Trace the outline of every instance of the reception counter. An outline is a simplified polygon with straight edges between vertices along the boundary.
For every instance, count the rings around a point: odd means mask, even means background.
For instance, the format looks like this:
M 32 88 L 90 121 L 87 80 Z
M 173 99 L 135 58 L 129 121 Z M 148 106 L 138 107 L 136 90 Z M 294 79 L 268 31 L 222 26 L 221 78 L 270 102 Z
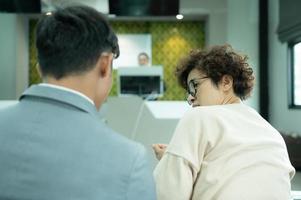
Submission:
M 185 112 L 192 108 L 184 101 L 144 101 L 140 98 L 135 96 L 130 96 L 128 97 L 110 97 L 100 110 L 100 116 L 112 129 L 131 139 L 143 144 L 147 148 L 153 167 L 156 163 L 156 160 L 152 151 L 151 145 L 154 143 L 167 143 L 169 142 L 179 120 Z

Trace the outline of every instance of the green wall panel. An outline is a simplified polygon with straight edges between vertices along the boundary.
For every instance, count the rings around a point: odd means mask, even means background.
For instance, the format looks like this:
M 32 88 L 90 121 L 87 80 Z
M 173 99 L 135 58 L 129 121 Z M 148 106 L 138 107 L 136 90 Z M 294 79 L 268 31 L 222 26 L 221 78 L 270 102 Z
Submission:
M 37 63 L 38 65 L 37 58 L 37 51 L 35 47 L 35 28 L 37 24 L 37 20 L 30 20 L 29 23 L 29 67 L 29 85 L 40 83 L 42 81 L 37 69 Z
M 197 21 L 178 21 L 164 22 L 160 21 L 144 22 L 136 22 L 112 21 L 111 24 L 114 30 L 118 34 L 142 34 L 144 33 L 151 34 L 152 38 L 152 65 L 162 65 L 164 69 L 164 81 L 166 89 L 165 93 L 161 100 L 185 100 L 185 91 L 180 88 L 174 75 L 175 68 L 180 59 L 184 56 L 188 54 L 191 49 L 204 47 L 204 26 L 203 22 Z M 39 83 L 41 80 L 38 75 L 36 68 L 36 50 L 34 44 L 34 40 L 35 36 L 34 31 L 37 20 L 30 20 L 30 71 L 29 76 L 30 84 Z M 116 75 L 118 75 L 114 69 L 113 76 L 114 81 L 110 95 L 113 96 L 117 95 Z

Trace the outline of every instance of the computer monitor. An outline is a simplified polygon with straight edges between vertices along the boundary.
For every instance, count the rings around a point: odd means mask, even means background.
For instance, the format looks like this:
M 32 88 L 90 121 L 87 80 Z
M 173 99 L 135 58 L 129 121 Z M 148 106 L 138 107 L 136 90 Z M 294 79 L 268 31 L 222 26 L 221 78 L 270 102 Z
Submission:
M 117 88 L 119 96 L 136 95 L 140 96 L 144 99 L 149 99 L 149 100 L 158 98 L 163 96 L 163 70 L 162 66 L 153 66 L 151 67 L 122 67 L 117 70 L 118 75 L 117 76 L 118 86 Z

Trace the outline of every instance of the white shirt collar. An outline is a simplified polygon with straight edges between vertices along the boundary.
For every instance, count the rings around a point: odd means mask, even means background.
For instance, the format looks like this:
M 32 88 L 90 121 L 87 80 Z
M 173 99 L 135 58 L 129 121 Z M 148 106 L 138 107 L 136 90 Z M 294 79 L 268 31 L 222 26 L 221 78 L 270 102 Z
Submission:
M 46 83 L 41 83 L 37 85 L 41 86 L 55 88 L 61 90 L 62 90 L 76 94 L 84 98 L 88 101 L 93 105 L 95 105 L 93 101 L 88 97 L 82 93 L 79 92 L 75 90 L 65 87 L 52 84 Z

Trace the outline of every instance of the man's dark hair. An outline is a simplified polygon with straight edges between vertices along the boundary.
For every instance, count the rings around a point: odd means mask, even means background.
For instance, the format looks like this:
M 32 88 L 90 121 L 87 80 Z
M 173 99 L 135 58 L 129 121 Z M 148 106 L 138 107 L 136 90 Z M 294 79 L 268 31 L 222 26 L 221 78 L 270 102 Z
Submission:
M 143 52 L 141 52 L 140 54 L 139 52 L 138 58 L 141 56 L 145 56 L 148 60 L 149 58 L 149 57 L 147 53 Z
M 38 60 L 43 76 L 48 75 L 52 76 L 57 79 L 60 79 L 68 75 L 80 74 L 92 69 L 103 52 L 112 52 L 116 59 L 119 55 L 119 49 L 117 37 L 113 31 L 104 15 L 92 8 L 85 6 L 71 6 L 73 7 L 60 8 L 51 15 L 43 17 L 38 23 L 36 31 L 36 45 L 38 53 Z
M 210 78 L 213 83 L 217 86 L 220 81 L 224 75 L 230 75 L 233 79 L 233 85 L 234 93 L 243 100 L 249 97 L 253 88 L 254 84 L 254 78 L 253 71 L 251 67 L 247 62 L 248 56 L 237 54 L 230 45 L 226 44 L 227 45 L 215 46 L 211 47 L 213 48 L 202 50 L 192 50 L 189 55 L 185 58 L 181 60 L 180 64 L 176 67 L 176 75 L 180 84 L 183 88 L 187 90 L 187 79 L 190 72 L 194 69 L 196 69 L 203 73 Z

